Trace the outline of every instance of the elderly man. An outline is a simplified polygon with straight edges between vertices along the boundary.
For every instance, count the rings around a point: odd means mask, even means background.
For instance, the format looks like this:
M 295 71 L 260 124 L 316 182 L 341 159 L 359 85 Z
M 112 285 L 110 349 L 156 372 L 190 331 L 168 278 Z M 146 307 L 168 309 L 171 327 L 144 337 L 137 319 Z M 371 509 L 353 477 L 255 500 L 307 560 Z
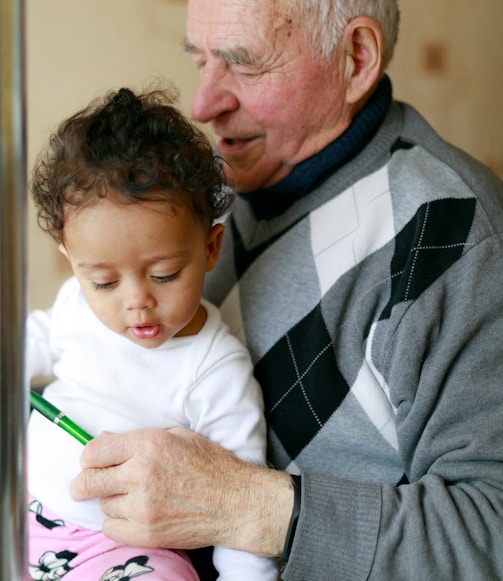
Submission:
M 103 530 L 111 537 L 128 543 L 189 548 L 220 545 L 283 559 L 282 579 L 303 581 L 436 579 L 485 580 L 503 577 L 503 432 L 501 420 L 503 363 L 503 184 L 486 168 L 442 140 L 412 107 L 393 100 L 390 80 L 384 72 L 392 56 L 398 29 L 397 0 L 189 0 L 186 47 L 202 74 L 191 108 L 194 119 L 211 125 L 238 200 L 229 219 L 220 263 L 210 278 L 206 295 L 220 306 L 225 320 L 249 347 L 265 400 L 269 430 L 269 459 L 275 470 L 244 464 L 215 445 L 183 429 L 98 437 L 83 451 L 83 472 L 72 485 L 75 498 L 100 497 L 108 517 Z

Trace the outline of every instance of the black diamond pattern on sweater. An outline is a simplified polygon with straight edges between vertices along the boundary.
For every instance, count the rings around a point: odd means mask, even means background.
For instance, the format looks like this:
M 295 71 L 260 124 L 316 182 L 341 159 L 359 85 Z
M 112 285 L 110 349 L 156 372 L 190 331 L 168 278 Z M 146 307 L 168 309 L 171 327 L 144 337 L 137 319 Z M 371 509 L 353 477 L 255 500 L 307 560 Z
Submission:
M 331 339 L 324 324 L 319 304 L 315 309 L 296 325 L 289 330 L 258 363 L 255 369 L 255 374 L 263 390 L 268 423 L 282 443 L 291 459 L 295 458 L 320 430 L 344 399 L 350 388 L 338 369 Z M 320 390 L 320 384 L 326 384 L 326 377 L 332 378 L 331 383 Z
M 390 300 L 381 315 L 381 319 L 389 318 L 392 308 L 399 303 L 415 299 L 458 259 L 462 256 L 473 221 L 476 202 L 473 198 L 467 199 L 439 199 L 420 206 L 415 215 L 395 238 L 395 252 L 391 262 L 391 278 L 392 284 Z M 450 216 L 449 222 L 445 222 L 445 216 Z

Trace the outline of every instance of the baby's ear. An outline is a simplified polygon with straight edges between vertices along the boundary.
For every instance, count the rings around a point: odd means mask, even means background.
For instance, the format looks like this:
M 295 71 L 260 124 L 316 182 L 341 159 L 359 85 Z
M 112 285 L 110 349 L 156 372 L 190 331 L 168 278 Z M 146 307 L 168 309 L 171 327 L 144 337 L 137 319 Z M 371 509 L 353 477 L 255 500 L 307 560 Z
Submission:
M 224 225 L 220 223 L 213 225 L 208 235 L 207 242 L 207 249 L 206 270 L 207 272 L 213 269 L 217 261 L 221 246 L 224 232 Z
M 63 243 L 60 243 L 58 247 L 58 250 L 69 260 L 68 252 L 67 251 Z

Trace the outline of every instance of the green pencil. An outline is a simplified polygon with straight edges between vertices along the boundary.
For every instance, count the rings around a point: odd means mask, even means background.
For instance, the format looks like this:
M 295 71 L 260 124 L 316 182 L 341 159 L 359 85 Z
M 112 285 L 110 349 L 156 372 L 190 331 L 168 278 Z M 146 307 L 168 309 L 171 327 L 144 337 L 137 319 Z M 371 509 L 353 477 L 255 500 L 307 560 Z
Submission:
M 85 446 L 93 437 L 86 432 L 66 416 L 57 408 L 33 390 L 30 390 L 30 402 L 33 408 L 71 435 Z

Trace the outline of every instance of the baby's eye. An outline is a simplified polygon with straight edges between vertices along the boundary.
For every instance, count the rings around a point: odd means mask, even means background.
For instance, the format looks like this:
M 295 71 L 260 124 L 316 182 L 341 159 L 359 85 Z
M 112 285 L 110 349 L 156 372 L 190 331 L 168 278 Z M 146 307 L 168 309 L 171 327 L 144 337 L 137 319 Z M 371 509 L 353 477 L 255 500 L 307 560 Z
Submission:
M 112 288 L 117 285 L 117 281 L 105 282 L 101 283 L 92 281 L 95 290 L 107 290 Z
M 154 276 L 150 277 L 155 281 L 161 283 L 165 283 L 170 282 L 174 280 L 178 277 L 178 272 L 175 273 L 167 275 Z

